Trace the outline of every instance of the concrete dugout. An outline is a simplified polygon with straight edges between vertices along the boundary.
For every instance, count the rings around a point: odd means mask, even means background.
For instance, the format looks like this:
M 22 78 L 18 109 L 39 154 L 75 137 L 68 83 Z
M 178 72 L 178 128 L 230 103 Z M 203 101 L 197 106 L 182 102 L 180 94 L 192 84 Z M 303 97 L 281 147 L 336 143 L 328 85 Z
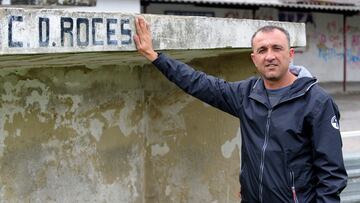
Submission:
M 134 14 L 69 12 L 61 10 L 45 10 L 1 8 L 0 13 L 0 95 L 0 202 L 173 202 L 238 202 L 234 194 L 239 190 L 238 178 L 240 158 L 240 147 L 239 120 L 211 107 L 187 95 L 165 79 L 154 67 L 137 54 L 132 37 L 134 33 Z M 253 32 L 260 26 L 271 23 L 285 27 L 291 33 L 293 46 L 305 46 L 305 28 L 303 24 L 215 18 L 144 15 L 151 25 L 156 49 L 188 63 L 200 70 L 232 81 L 243 79 L 256 73 L 250 60 L 250 39 Z

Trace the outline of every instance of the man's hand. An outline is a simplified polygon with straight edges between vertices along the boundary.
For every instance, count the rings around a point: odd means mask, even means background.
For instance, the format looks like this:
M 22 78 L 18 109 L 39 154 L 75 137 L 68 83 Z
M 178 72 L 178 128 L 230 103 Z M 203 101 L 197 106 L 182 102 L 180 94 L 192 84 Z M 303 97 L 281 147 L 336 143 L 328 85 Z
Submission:
M 148 24 L 142 16 L 136 16 L 135 19 L 136 34 L 134 35 L 134 39 L 136 47 L 139 53 L 145 57 L 152 62 L 153 61 L 158 57 L 158 55 L 153 49 L 152 42 L 152 38 L 149 26 Z

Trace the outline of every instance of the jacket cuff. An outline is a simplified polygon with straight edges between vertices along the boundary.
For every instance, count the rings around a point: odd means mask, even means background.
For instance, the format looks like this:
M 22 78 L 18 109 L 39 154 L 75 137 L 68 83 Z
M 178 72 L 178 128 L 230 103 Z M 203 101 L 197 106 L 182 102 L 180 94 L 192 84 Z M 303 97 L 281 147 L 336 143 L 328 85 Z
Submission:
M 158 56 L 152 63 L 152 64 L 156 66 L 162 59 L 163 57 L 164 59 L 164 54 L 160 53 L 162 52 L 157 52 Z

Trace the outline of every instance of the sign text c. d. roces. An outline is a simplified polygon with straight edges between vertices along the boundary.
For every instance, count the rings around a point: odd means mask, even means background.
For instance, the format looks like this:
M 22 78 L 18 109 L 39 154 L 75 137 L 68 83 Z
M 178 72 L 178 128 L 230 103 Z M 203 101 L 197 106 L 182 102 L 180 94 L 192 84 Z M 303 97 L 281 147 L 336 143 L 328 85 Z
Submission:
M 17 49 L 28 49 L 31 53 L 33 49 L 71 49 L 68 51 L 76 51 L 78 48 L 84 51 L 99 50 L 104 50 L 131 49 L 133 45 L 132 37 L 133 33 L 133 17 L 124 15 L 118 14 L 82 13 L 78 15 L 71 13 L 70 14 L 58 12 L 52 13 L 49 11 L 44 14 L 41 12 L 30 13 L 22 12 L 8 13 L 6 20 L 3 18 L 1 27 L 5 28 L 1 33 L 1 44 L 2 48 L 12 52 Z

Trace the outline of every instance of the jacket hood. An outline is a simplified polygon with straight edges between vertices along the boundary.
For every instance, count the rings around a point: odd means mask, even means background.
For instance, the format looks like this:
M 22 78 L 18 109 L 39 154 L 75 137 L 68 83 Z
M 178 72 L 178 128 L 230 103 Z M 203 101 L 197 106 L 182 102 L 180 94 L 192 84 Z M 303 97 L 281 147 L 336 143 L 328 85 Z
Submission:
M 312 75 L 305 69 L 301 68 L 299 72 L 302 76 L 303 77 L 298 77 L 291 86 L 291 87 L 288 93 L 282 98 L 280 103 L 283 101 L 287 101 L 304 95 L 317 83 L 317 79 L 313 77 L 308 77 Z M 269 108 L 270 104 L 268 104 L 267 92 L 262 77 L 259 77 L 255 83 L 252 88 L 252 90 L 249 96 L 254 99 L 268 106 Z M 307 72 L 303 71 L 306 70 Z
M 296 65 L 292 64 L 290 64 L 289 69 L 291 73 L 295 75 L 299 78 L 305 77 L 309 77 L 311 78 L 313 77 L 311 73 L 303 66 Z

